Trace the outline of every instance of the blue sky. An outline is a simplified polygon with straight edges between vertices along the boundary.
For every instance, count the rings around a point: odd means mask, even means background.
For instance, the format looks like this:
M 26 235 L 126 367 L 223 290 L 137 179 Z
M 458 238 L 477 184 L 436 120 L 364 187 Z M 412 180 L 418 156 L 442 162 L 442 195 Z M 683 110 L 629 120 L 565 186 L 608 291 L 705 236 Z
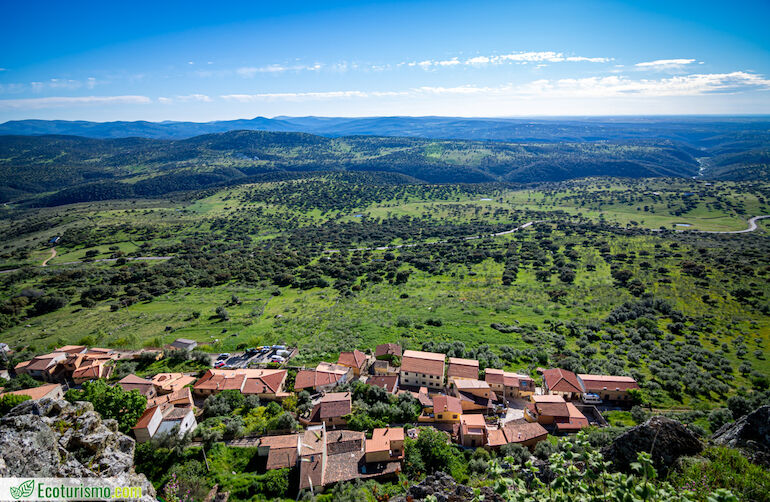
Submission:
M 380 115 L 521 116 L 556 115 L 705 114 L 770 114 L 770 5 L 769 1 L 695 2 L 674 0 L 610 1 L 340 2 L 198 2 L 194 1 L 116 2 L 2 2 L 0 27 L 0 121 L 25 118 L 105 120 L 213 120 L 284 115 L 365 116 Z

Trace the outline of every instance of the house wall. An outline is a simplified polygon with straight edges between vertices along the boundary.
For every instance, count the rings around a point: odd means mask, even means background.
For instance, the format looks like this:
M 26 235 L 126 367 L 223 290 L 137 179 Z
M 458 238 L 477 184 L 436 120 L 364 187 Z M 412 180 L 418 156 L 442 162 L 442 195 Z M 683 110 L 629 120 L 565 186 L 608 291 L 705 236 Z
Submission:
M 156 433 L 162 421 L 162 414 L 157 410 L 156 410 L 146 428 L 134 429 L 133 431 L 137 441 L 141 443 L 149 441 Z
M 479 434 L 462 434 L 462 445 L 468 448 L 472 448 L 484 446 L 485 442 L 483 433 Z
M 401 371 L 400 378 L 402 386 L 403 385 L 418 387 L 424 386 L 435 389 L 439 389 L 443 387 L 443 376 L 431 375 L 420 373 L 404 371 Z
M 447 422 L 452 423 L 456 423 L 460 422 L 461 413 L 453 412 L 440 412 L 435 414 L 435 421 Z
M 599 395 L 602 400 L 607 401 L 630 401 L 631 397 L 627 390 L 618 391 L 614 389 L 610 390 L 589 390 L 587 389 L 589 393 L 594 393 Z
M 328 427 L 341 426 L 346 425 L 346 421 L 344 418 L 340 417 L 334 417 L 326 419 L 323 420 L 324 424 Z

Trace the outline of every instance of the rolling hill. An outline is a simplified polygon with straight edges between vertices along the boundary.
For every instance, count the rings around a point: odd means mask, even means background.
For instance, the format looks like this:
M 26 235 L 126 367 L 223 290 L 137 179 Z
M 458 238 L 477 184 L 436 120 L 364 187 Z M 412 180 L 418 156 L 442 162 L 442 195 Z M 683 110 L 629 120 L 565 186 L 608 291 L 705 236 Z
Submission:
M 71 136 L 0 136 L 0 198 L 3 202 L 25 200 L 37 204 L 50 205 L 115 198 L 154 197 L 173 192 L 251 181 L 269 175 L 318 171 L 382 172 L 406 175 L 427 183 L 469 183 L 492 182 L 524 183 L 565 180 L 590 176 L 654 177 L 680 177 L 697 175 L 698 170 L 697 151 L 670 141 L 584 142 L 532 142 L 522 143 L 363 136 L 329 137 L 299 133 L 252 131 L 232 131 L 177 140 L 138 138 L 100 139 Z

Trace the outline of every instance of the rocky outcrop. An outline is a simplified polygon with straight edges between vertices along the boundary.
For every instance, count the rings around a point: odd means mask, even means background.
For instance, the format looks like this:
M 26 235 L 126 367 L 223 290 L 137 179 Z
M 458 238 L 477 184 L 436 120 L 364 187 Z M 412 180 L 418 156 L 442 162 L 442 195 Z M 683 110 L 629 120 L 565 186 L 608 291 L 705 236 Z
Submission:
M 628 471 L 631 463 L 637 461 L 637 453 L 642 452 L 651 453 L 655 467 L 660 475 L 664 476 L 674 464 L 678 458 L 698 454 L 703 450 L 703 446 L 699 439 L 680 422 L 661 416 L 656 416 L 651 418 L 644 423 L 629 430 L 619 436 L 608 446 L 603 449 L 602 453 L 607 460 L 612 462 L 614 468 L 619 471 Z
M 438 472 L 428 476 L 421 482 L 410 487 L 405 496 L 394 498 L 394 502 L 416 501 L 425 500 L 428 496 L 433 495 L 438 502 L 465 502 L 474 498 L 474 490 L 468 486 L 456 483 L 454 479 L 449 475 L 442 472 Z M 489 487 L 487 486 L 481 488 L 481 493 L 484 501 L 501 502 L 504 500 Z
M 114 484 L 124 486 L 142 486 L 143 500 L 155 500 L 155 489 L 143 474 L 136 474 L 133 468 L 134 440 L 118 431 L 118 423 L 113 420 L 103 420 L 90 403 L 80 402 L 73 404 L 63 400 L 44 399 L 37 401 L 27 401 L 14 408 L 0 420 L 0 477 L 87 477 L 114 478 Z
M 740 449 L 747 458 L 755 463 L 770 467 L 770 405 L 765 405 L 731 423 L 723 425 L 712 437 L 712 441 L 718 445 Z

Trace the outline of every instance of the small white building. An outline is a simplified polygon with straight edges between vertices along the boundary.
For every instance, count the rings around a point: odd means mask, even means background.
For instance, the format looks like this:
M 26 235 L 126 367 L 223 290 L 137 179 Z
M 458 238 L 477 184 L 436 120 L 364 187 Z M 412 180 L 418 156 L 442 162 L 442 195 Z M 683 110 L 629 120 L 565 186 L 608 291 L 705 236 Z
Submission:
M 197 422 L 191 407 L 176 407 L 169 405 L 159 405 L 147 409 L 140 418 L 133 429 L 136 440 L 141 443 L 148 441 L 157 435 L 173 433 L 176 430 L 177 435 L 181 436 L 197 427 Z

